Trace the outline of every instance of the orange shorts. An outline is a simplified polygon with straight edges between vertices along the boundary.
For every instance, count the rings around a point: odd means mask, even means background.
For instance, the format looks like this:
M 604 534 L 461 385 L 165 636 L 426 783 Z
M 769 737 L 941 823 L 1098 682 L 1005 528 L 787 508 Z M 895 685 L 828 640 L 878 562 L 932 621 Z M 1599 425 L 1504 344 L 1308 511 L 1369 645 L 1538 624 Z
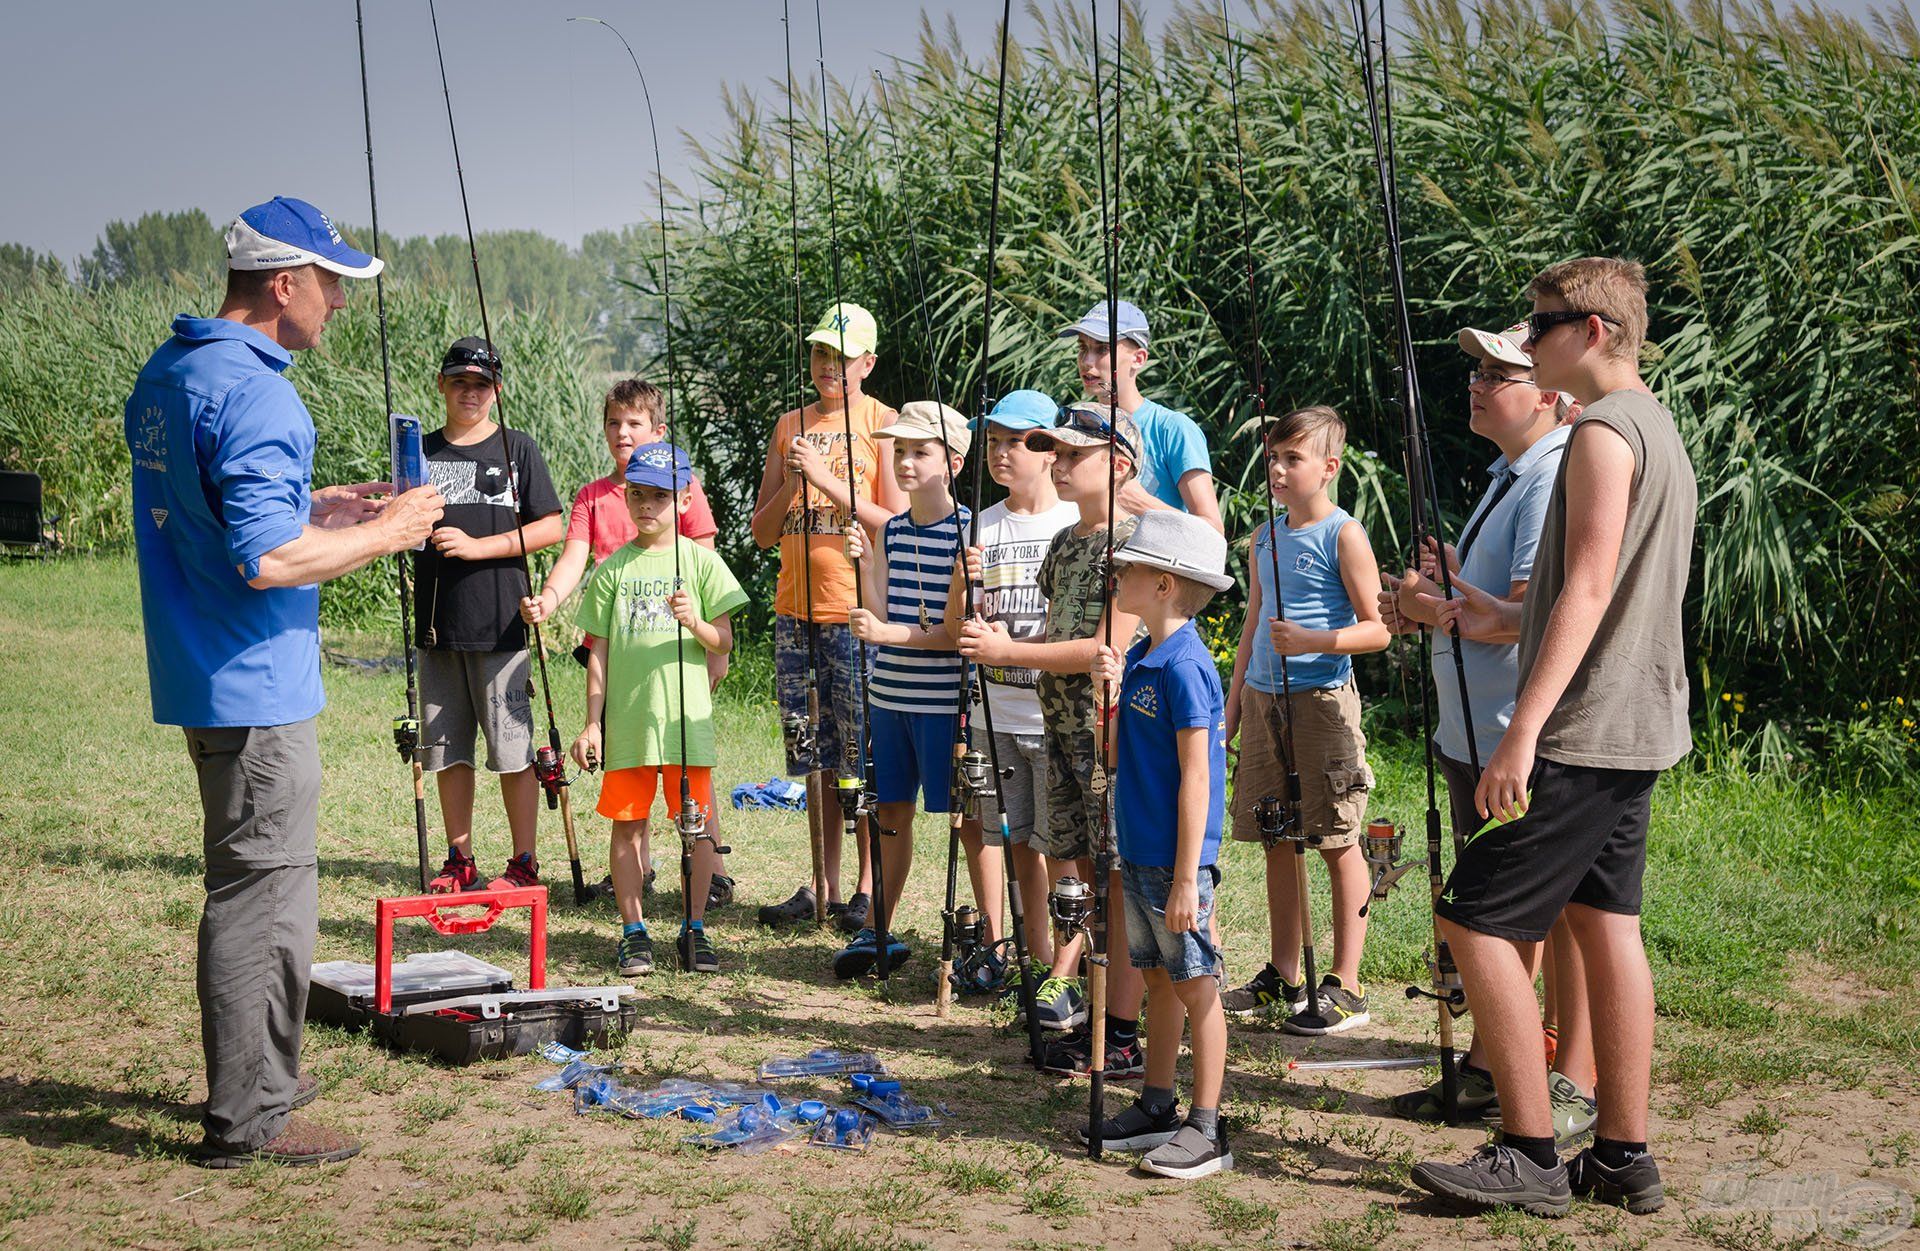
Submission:
M 610 771 L 603 776 L 597 808 L 599 815 L 618 821 L 646 820 L 650 815 L 663 776 L 669 815 L 678 810 L 681 769 L 676 765 L 631 767 Z M 710 816 L 714 809 L 710 767 L 694 766 L 686 769 L 693 800 Z

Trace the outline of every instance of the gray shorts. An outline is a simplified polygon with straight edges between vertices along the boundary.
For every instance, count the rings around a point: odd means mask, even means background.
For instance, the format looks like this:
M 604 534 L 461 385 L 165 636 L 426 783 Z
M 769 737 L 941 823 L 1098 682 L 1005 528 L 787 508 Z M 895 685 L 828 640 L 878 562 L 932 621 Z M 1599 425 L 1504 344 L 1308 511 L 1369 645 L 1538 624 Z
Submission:
M 1015 843 L 1031 844 L 1036 829 L 1045 829 L 1047 820 L 1047 762 L 1044 738 L 1041 734 L 1021 735 L 994 732 L 993 743 L 1001 769 L 1009 772 L 1000 779 L 999 792 L 1007 826 L 1007 839 Z M 991 809 L 983 811 L 983 846 L 1001 846 L 1003 841 Z
M 476 732 L 484 734 L 487 745 L 486 769 L 496 774 L 518 773 L 532 766 L 534 751 L 531 668 L 528 652 L 475 652 L 420 648 L 418 676 L 422 708 L 423 767 L 428 773 L 459 765 L 474 766 Z

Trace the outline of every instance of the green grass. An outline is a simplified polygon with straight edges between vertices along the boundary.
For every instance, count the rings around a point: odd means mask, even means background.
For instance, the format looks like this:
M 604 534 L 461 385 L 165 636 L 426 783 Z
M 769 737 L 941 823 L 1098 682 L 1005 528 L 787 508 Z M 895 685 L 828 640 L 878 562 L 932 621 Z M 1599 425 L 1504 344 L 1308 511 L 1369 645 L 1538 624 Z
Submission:
M 201 888 L 197 798 L 179 732 L 150 724 L 135 582 L 128 561 L 108 557 L 0 567 L 0 760 L 0 941 L 14 957 L 0 964 L 0 1232 L 116 1230 L 115 1238 L 155 1247 L 325 1240 L 568 1240 L 588 1231 L 663 1244 L 905 1248 L 980 1237 L 1099 1245 L 1114 1222 L 1145 1222 L 1172 1242 L 1317 1230 L 1321 1245 L 1377 1245 L 1426 1228 L 1432 1217 L 1406 1207 L 1409 1162 L 1471 1148 L 1479 1131 L 1430 1131 L 1383 1119 L 1378 1097 L 1419 1077 L 1287 1079 L 1288 1055 L 1398 1053 L 1426 1045 L 1432 1016 L 1398 995 L 1403 980 L 1420 975 L 1430 921 L 1418 884 L 1379 906 L 1364 968 L 1378 1025 L 1365 1036 L 1309 1045 L 1236 1028 L 1226 1093 L 1240 1171 L 1202 1188 L 1163 1188 L 1081 1160 L 1071 1135 L 1086 1113 L 1084 1085 L 1037 1081 L 1018 1064 L 1021 1047 L 973 1000 L 937 1020 L 928 977 L 938 945 L 937 883 L 945 829 L 929 818 L 916 830 L 915 885 L 898 916 L 916 952 L 888 1001 L 871 988 L 836 985 L 825 971 L 833 937 L 753 928 L 750 907 L 785 894 L 805 875 L 806 841 L 791 814 L 723 813 L 743 903 L 712 918 L 726 972 L 707 981 L 663 971 L 641 985 L 642 1024 L 617 1055 L 645 1073 L 747 1077 L 759 1058 L 818 1045 L 876 1046 L 919 1089 L 933 1083 L 956 1116 L 943 1137 L 882 1138 L 868 1154 L 720 1159 L 680 1148 L 678 1123 L 585 1121 L 526 1088 L 546 1067 L 537 1060 L 453 1070 L 334 1029 L 309 1030 L 305 1063 L 330 1086 L 316 1112 L 373 1144 L 361 1161 L 316 1173 L 197 1174 L 179 1158 L 196 1141 L 200 1076 L 192 953 Z M 1656 1131 L 1693 1118 L 1783 1144 L 1815 1126 L 1794 1108 L 1721 1110 L 1743 1092 L 1910 1088 L 1920 1030 L 1911 839 L 1898 795 L 1820 796 L 1773 783 L 1676 773 L 1656 793 L 1646 924 L 1663 1018 L 1656 1072 Z M 328 665 L 318 959 L 370 958 L 373 897 L 412 892 L 416 873 L 408 780 L 387 736 L 402 694 L 397 674 Z M 777 772 L 779 743 L 764 675 L 745 663 L 720 699 L 721 790 Z M 562 884 L 551 915 L 549 977 L 555 984 L 605 982 L 618 926 L 608 905 L 573 909 Z M 1265 949 L 1257 848 L 1228 848 L 1220 917 L 1234 973 L 1250 973 Z M 1375 811 L 1417 828 L 1425 795 L 1417 754 L 1387 738 L 1376 753 Z M 1863 1166 L 1902 1168 L 1916 1153 L 1888 1095 L 1858 1128 Z M 457 946 L 524 974 L 525 922 L 510 918 Z M 605 869 L 605 831 L 586 779 L 576 799 L 589 874 Z M 581 706 L 581 671 L 564 657 L 551 667 L 566 736 Z M 504 818 L 483 794 L 476 838 L 483 862 L 505 858 Z M 679 912 L 672 846 L 660 845 L 663 889 L 648 906 L 661 919 Z M 559 824 L 543 812 L 546 866 L 564 884 Z M 348 654 L 386 655 L 389 638 L 328 638 Z M 400 953 L 448 944 L 412 925 L 400 931 Z M 1506 1241 L 1558 1245 L 1523 1222 Z M 1320 880 L 1315 901 L 1324 942 L 1328 903 Z M 1684 1130 L 1662 1149 L 1690 1150 Z

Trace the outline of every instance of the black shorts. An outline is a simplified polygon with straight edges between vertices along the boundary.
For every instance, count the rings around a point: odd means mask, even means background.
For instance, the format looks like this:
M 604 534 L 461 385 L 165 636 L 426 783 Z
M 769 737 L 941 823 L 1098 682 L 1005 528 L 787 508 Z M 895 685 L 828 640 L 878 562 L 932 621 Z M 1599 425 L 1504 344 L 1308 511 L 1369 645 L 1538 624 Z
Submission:
M 1530 778 L 1531 802 L 1527 814 L 1470 839 L 1459 855 L 1434 911 L 1464 928 L 1516 941 L 1542 941 L 1569 902 L 1613 913 L 1636 916 L 1640 913 L 1651 795 L 1659 771 L 1584 768 L 1539 759 Z

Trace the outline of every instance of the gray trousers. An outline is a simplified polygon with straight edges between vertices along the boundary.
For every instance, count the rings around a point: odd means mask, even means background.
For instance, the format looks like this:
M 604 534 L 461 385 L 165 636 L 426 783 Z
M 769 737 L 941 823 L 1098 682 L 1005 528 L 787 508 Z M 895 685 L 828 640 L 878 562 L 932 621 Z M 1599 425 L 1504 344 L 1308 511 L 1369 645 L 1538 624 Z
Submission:
M 203 805 L 206 900 L 198 935 L 197 985 L 209 1092 L 202 1126 L 210 1145 L 255 1150 L 280 1133 L 294 1096 L 317 921 L 316 839 L 320 770 L 315 720 L 274 727 L 186 729 Z

